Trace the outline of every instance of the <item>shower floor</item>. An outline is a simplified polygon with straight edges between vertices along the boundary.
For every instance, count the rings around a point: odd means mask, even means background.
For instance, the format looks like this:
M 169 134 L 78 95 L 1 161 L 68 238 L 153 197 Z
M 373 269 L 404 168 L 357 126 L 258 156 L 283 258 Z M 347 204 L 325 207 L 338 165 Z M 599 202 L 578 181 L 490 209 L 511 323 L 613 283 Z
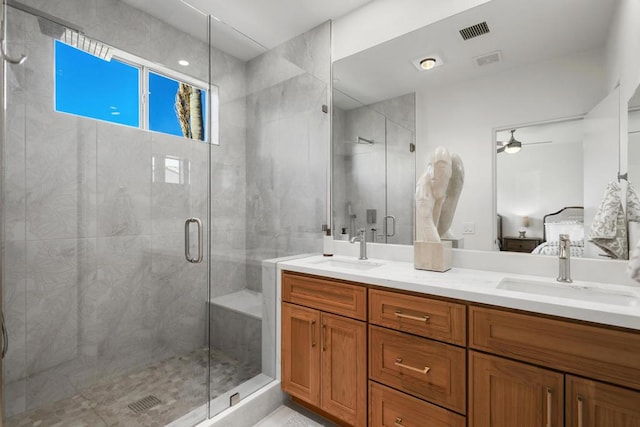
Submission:
M 186 355 L 173 357 L 156 363 L 134 373 L 123 375 L 82 390 L 73 396 L 5 420 L 5 427 L 28 426 L 72 426 L 77 427 L 128 426 L 163 426 L 207 403 L 206 389 L 208 349 L 200 349 Z M 210 355 L 211 365 L 211 400 L 260 373 L 260 367 L 240 362 L 227 356 L 219 350 L 212 350 Z M 134 412 L 128 405 L 153 395 L 160 403 L 139 413 Z

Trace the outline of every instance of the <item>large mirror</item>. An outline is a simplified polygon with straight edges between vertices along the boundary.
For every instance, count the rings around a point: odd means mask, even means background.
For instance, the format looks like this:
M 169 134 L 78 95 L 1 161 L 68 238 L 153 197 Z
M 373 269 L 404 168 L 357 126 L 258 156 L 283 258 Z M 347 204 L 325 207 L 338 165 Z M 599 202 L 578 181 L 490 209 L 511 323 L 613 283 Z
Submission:
M 488 250 L 505 249 L 502 240 L 506 235 L 518 238 L 523 228 L 525 237 L 545 238 L 544 217 L 565 207 L 582 207 L 585 235 L 609 181 L 616 181 L 618 171 L 626 171 L 626 156 L 621 166 L 619 109 L 630 79 L 639 79 L 636 61 L 621 60 L 627 55 L 638 56 L 627 36 L 640 22 L 632 2 L 625 0 L 491 0 L 476 7 L 339 59 L 333 63 L 334 96 L 357 100 L 357 108 L 377 113 L 381 123 L 386 119 L 385 111 L 374 106 L 404 97 L 415 99 L 415 160 L 408 159 L 407 168 L 415 166 L 414 178 L 425 170 L 430 153 L 439 145 L 461 155 L 465 168 L 465 182 L 451 230 L 461 238 L 465 249 Z M 356 217 L 352 228 L 367 228 L 367 211 L 373 192 L 382 198 L 394 192 L 385 181 L 389 174 L 382 156 L 377 164 L 371 160 L 367 175 L 354 173 L 355 162 L 344 162 L 336 168 L 337 138 L 334 126 L 333 211 L 332 225 L 339 236 L 343 227 L 349 230 L 349 204 Z M 509 142 L 511 131 L 524 146 L 518 155 L 498 152 L 497 142 Z M 387 206 L 377 209 L 377 229 L 390 229 L 380 218 L 400 212 L 387 202 Z M 600 141 L 598 149 L 607 153 L 595 163 L 589 159 L 595 152 L 590 144 Z M 349 135 L 351 151 L 364 152 L 368 148 L 354 140 L 358 135 Z M 420 70 L 420 59 L 436 58 L 436 66 L 427 71 Z M 501 230 L 497 217 L 503 206 L 510 205 Z M 377 185 L 372 191 L 364 187 L 359 177 Z M 603 252 L 594 250 L 583 255 L 601 258 Z M 345 198 L 339 189 L 358 188 Z M 413 207 L 413 188 L 404 204 Z M 576 211 L 571 211 L 565 221 L 576 221 Z M 518 156 L 521 164 L 502 164 L 508 159 L 514 161 Z M 502 190 L 510 194 L 506 199 L 499 195 Z M 411 244 L 410 240 L 396 243 Z

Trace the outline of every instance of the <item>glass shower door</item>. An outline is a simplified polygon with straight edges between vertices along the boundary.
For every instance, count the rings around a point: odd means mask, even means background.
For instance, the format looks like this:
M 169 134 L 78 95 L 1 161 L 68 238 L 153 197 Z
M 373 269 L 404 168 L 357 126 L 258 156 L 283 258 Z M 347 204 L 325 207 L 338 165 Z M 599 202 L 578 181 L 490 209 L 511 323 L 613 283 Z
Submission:
M 208 396 L 208 253 L 210 142 L 185 138 L 179 134 L 150 132 L 149 108 L 162 91 L 148 92 L 150 72 L 208 89 L 208 18 L 176 0 L 186 16 L 191 16 L 192 35 L 177 29 L 121 1 L 112 2 L 72 0 L 45 2 L 28 0 L 8 3 L 7 46 L 28 56 L 23 65 L 6 65 L 6 114 L 3 148 L 3 305 L 10 344 L 3 364 L 4 426 L 58 421 L 61 425 L 162 425 L 179 420 L 188 425 L 206 419 Z M 117 61 L 137 68 L 141 100 L 137 124 L 128 126 L 56 111 L 56 89 L 66 70 L 56 65 L 56 45 L 70 27 L 85 29 L 86 36 L 114 49 L 111 64 Z M 185 257 L 185 220 L 196 217 L 203 221 L 202 238 L 193 223 L 189 231 L 189 257 L 203 262 L 189 262 Z M 88 71 L 75 82 L 76 101 L 96 86 L 81 78 L 102 76 Z M 107 104 L 101 114 L 116 117 L 123 111 L 121 104 Z M 169 95 L 168 111 L 175 115 L 175 91 Z M 184 69 L 177 60 L 187 60 L 192 66 Z M 89 58 L 103 65 L 105 59 Z

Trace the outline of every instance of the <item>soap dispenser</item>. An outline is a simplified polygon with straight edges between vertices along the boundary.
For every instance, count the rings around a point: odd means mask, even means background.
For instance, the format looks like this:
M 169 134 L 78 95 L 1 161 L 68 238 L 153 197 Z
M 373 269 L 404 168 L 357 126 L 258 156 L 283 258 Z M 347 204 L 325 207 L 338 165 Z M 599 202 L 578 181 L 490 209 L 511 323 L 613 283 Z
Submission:
M 331 228 L 327 227 L 325 231 L 325 234 L 323 238 L 323 256 L 333 256 L 333 238 L 331 232 Z

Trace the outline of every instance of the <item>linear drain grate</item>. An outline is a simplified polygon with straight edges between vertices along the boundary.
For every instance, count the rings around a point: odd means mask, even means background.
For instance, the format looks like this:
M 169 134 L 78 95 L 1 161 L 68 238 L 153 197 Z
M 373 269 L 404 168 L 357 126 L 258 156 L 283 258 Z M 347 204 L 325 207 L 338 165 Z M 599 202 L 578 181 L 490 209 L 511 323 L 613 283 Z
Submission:
M 139 414 L 144 412 L 156 406 L 162 402 L 156 397 L 152 395 L 148 396 L 143 398 L 135 402 L 128 405 L 128 406 L 134 413 Z

